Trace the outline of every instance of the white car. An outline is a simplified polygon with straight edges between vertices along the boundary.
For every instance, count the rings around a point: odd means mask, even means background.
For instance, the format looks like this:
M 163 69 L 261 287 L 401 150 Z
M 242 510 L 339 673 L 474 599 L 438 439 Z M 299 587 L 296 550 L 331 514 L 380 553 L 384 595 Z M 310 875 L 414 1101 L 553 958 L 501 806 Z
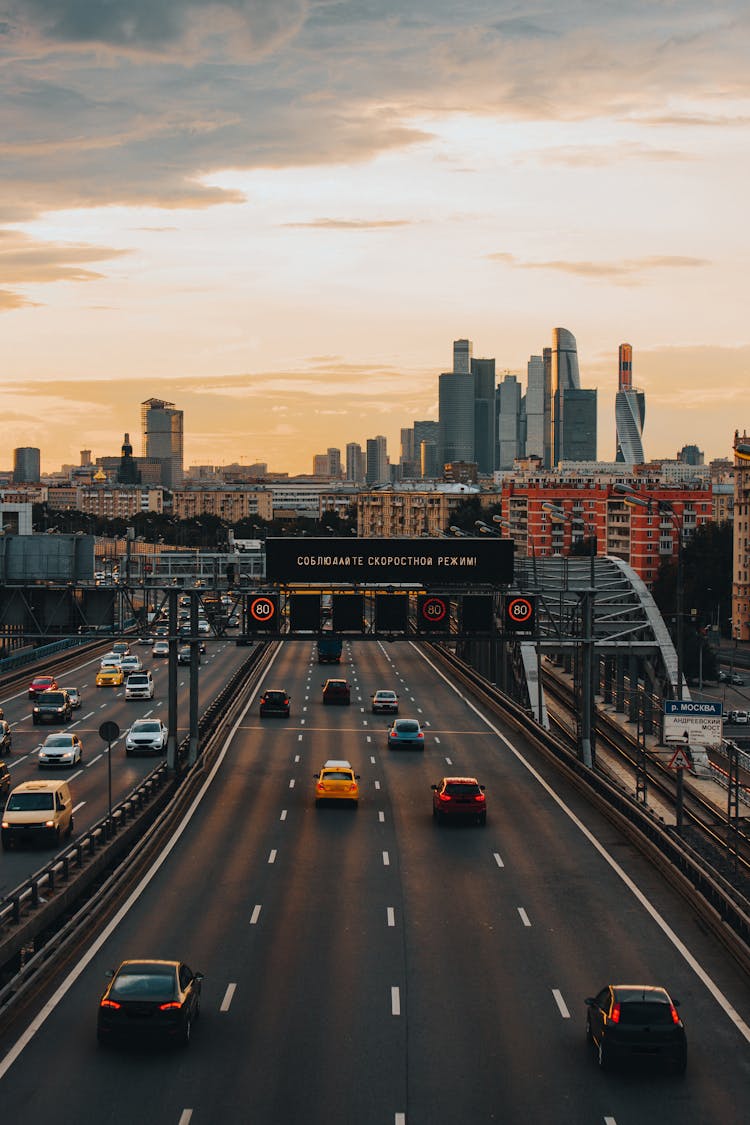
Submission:
M 122 657 L 117 653 L 113 652 L 109 652 L 100 658 L 100 666 L 101 668 L 114 666 L 121 667 L 121 663 Z
M 39 748 L 38 753 L 38 765 L 40 769 L 46 766 L 67 766 L 72 767 L 82 761 L 82 743 L 80 738 L 76 733 L 62 733 L 50 734 Z
M 159 719 L 137 719 L 131 727 L 126 737 L 125 748 L 127 757 L 137 752 L 161 754 L 166 749 L 168 733 L 166 727 Z
M 143 666 L 141 658 L 136 654 L 131 654 L 123 657 L 120 663 L 123 672 L 126 676 L 133 672 L 138 672 L 142 670 Z
M 372 713 L 392 713 L 397 714 L 399 709 L 397 692 L 390 690 L 378 690 L 373 695 L 371 701 L 371 707 Z

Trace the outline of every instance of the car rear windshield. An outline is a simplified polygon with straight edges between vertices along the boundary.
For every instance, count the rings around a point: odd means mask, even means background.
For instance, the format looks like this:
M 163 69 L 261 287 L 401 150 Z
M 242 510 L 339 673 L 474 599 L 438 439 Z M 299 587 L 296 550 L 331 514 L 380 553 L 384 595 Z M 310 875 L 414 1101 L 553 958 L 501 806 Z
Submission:
M 265 694 L 265 698 L 269 701 L 281 701 L 286 699 L 285 693 L 281 691 L 267 691 Z
M 478 784 L 460 783 L 451 783 L 446 785 L 445 790 L 446 794 L 450 796 L 469 796 L 478 794 L 481 790 Z
M 417 733 L 419 730 L 419 724 L 415 721 L 403 721 L 396 724 L 396 730 L 401 733 Z
M 170 973 L 161 973 L 157 974 L 128 972 L 118 975 L 110 991 L 110 996 L 125 1000 L 139 1000 L 168 1001 L 174 998 L 175 992 L 175 982 L 174 975 Z
M 43 697 L 39 701 L 39 705 L 60 706 L 64 705 L 65 697 L 62 692 L 57 692 L 49 691 L 44 693 Z
M 128 678 L 129 685 L 148 684 L 148 676 L 146 673 L 134 672 Z
M 325 770 L 323 776 L 323 780 L 352 780 L 352 774 L 350 771 L 340 770 Z
M 620 1024 L 629 1025 L 671 1025 L 673 1021 L 669 1005 L 664 1002 L 652 1001 L 628 1001 L 621 1004 Z
M 53 793 L 20 793 L 18 794 L 13 794 L 9 800 L 6 811 L 11 812 L 46 811 L 54 808 Z

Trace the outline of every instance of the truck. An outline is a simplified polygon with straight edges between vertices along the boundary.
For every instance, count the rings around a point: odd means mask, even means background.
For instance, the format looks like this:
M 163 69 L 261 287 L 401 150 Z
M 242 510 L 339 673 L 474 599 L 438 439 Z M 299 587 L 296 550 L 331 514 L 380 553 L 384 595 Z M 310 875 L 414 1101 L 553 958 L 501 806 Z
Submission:
M 317 644 L 318 664 L 329 663 L 339 663 L 341 659 L 343 644 L 341 637 L 319 637 Z

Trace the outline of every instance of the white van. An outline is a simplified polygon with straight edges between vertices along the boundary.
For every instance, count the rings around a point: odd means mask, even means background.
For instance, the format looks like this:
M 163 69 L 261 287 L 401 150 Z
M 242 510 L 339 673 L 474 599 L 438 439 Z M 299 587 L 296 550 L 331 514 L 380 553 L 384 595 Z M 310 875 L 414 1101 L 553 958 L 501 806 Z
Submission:
M 1 829 L 2 846 L 5 851 L 18 842 L 33 843 L 37 841 L 58 844 L 64 835 L 69 837 L 73 830 L 73 804 L 70 788 L 66 781 L 49 779 L 24 782 L 13 789 L 8 798 L 2 818 Z
M 126 700 L 153 699 L 155 690 L 152 674 L 149 670 L 131 672 L 126 681 L 125 688 L 125 696 Z

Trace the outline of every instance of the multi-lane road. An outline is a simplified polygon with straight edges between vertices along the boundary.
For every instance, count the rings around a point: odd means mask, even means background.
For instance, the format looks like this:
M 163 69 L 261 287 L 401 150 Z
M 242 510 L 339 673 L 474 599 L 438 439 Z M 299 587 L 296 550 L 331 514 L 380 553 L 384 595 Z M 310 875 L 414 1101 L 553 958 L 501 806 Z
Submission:
M 285 687 L 292 696 L 292 717 L 259 720 L 254 693 L 169 849 L 100 939 L 81 950 L 78 964 L 51 989 L 33 1025 L 16 1027 L 0 1041 L 0 1093 L 4 1119 L 35 1125 L 53 1120 L 94 1125 L 244 1123 L 451 1125 L 457 1122 L 523 1122 L 627 1125 L 741 1122 L 746 1119 L 750 1072 L 750 983 L 676 895 L 618 832 L 499 721 L 487 718 L 411 643 L 346 645 L 341 671 L 353 684 L 351 707 L 323 707 L 320 686 L 331 670 L 316 665 L 312 642 L 283 643 L 259 687 Z M 102 1049 L 95 1042 L 95 1015 L 106 971 L 125 957 L 181 957 L 204 976 L 202 1014 L 188 1049 Z M 584 1042 L 584 999 L 609 982 L 663 983 L 679 999 L 689 1038 L 689 1068 L 684 1078 L 647 1069 L 600 1072 Z M 487 789 L 488 825 L 438 827 L 432 819 L 430 784 L 445 774 L 474 774 Z M 368 710 L 371 692 L 392 686 L 401 694 L 401 714 L 419 717 L 427 727 L 425 753 L 387 751 L 387 719 Z M 314 808 L 313 774 L 328 757 L 348 757 L 361 776 L 360 808 Z M 225 677 L 242 650 L 218 648 L 200 678 Z M 149 708 L 110 698 L 113 717 Z M 117 771 L 139 768 L 121 755 Z M 99 711 L 80 726 L 98 727 Z

